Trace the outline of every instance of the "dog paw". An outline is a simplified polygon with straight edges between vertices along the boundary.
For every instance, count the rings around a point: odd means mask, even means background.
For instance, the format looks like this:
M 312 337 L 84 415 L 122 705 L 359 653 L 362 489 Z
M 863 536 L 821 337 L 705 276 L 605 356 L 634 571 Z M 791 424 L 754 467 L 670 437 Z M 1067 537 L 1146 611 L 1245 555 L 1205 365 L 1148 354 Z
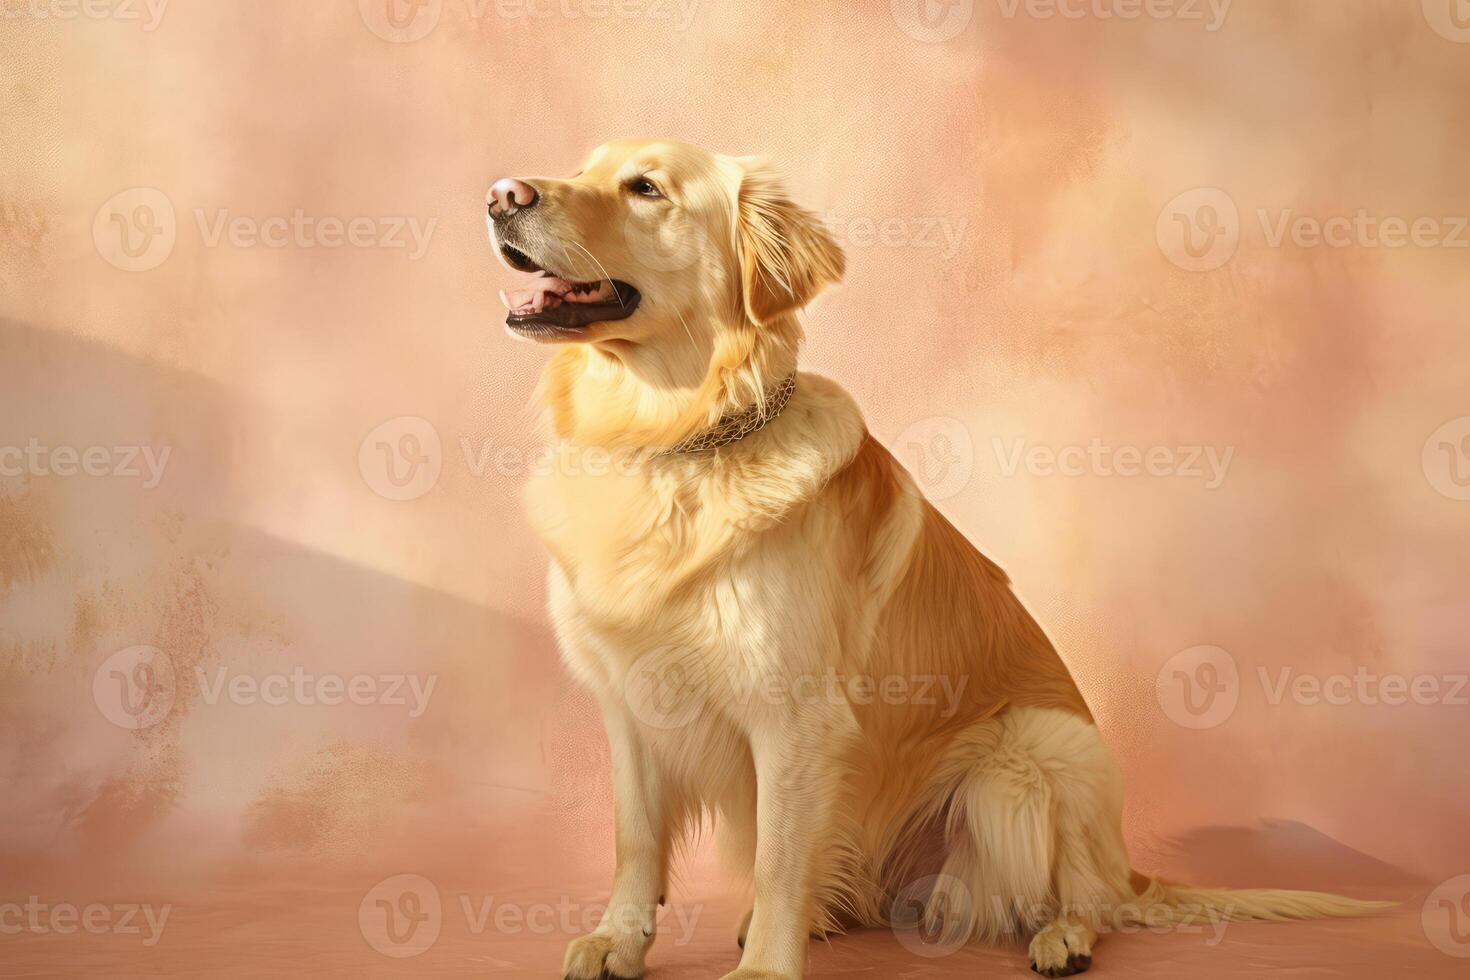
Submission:
M 640 954 L 631 954 L 616 936 L 603 933 L 593 933 L 575 940 L 569 945 L 564 962 L 563 972 L 564 980 L 637 980 L 643 976 L 643 966 Z
M 1037 934 L 1032 940 L 1029 951 L 1032 971 L 1049 978 L 1067 977 L 1086 971 L 1093 961 L 1090 950 L 1083 948 L 1080 935 L 1073 935 L 1053 927 Z
M 767 971 L 741 968 L 725 975 L 721 980 L 800 980 L 800 977 L 790 977 L 785 974 Z
M 1091 966 L 1093 946 L 1098 936 L 1094 928 L 1080 919 L 1064 916 L 1056 919 L 1038 931 L 1032 938 L 1029 949 L 1032 970 L 1040 975 L 1051 978 L 1071 976 L 1085 971 Z
M 743 950 L 745 946 L 753 914 L 753 908 L 745 913 L 740 925 L 737 936 L 737 946 Z

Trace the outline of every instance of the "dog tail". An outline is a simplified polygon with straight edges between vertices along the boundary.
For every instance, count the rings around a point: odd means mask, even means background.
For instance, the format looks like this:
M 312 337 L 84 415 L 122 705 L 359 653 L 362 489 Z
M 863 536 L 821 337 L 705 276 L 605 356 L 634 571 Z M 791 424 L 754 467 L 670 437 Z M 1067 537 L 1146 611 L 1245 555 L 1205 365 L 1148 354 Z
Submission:
M 1147 879 L 1134 872 L 1136 895 L 1134 906 L 1137 916 L 1129 916 L 1130 924 L 1157 926 L 1212 921 L 1248 922 L 1255 921 L 1277 921 L 1358 916 L 1398 906 L 1396 902 L 1359 900 L 1321 892 L 1273 889 L 1213 889 L 1171 884 L 1158 879 Z M 1146 886 L 1138 889 L 1139 881 L 1146 882 Z

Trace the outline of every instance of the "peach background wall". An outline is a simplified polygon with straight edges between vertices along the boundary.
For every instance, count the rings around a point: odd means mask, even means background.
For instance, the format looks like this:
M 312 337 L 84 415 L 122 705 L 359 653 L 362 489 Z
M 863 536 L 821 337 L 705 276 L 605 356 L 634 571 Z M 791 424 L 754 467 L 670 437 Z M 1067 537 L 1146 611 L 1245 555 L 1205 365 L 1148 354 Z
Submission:
M 483 189 L 498 175 L 570 172 L 588 148 L 615 136 L 665 136 L 774 159 L 847 246 L 849 277 L 809 311 L 806 367 L 840 379 L 950 517 L 1007 570 L 1072 667 L 1123 762 L 1131 789 L 1128 832 L 1142 868 L 1175 871 L 1208 853 L 1229 883 L 1381 885 L 1413 897 L 1468 871 L 1470 615 L 1470 229 L 1470 19 L 1458 0 L 1250 0 L 1162 3 L 1089 0 L 1064 17 L 1042 2 L 864 2 L 259 0 L 251 4 L 15 0 L 0 21 L 0 366 L 0 620 L 0 900 L 172 902 L 182 947 L 41 932 L 0 935 L 0 945 L 52 968 L 128 954 L 172 970 L 229 934 L 241 949 L 355 957 L 348 976 L 389 969 L 352 917 L 364 888 L 399 871 L 431 877 L 447 895 L 543 887 L 594 902 L 609 872 L 604 749 L 588 703 L 560 677 L 541 609 L 544 560 L 523 522 L 517 491 L 538 440 L 531 391 L 545 352 L 506 338 L 483 222 Z M 444 961 L 436 949 L 418 964 L 550 976 L 558 954 L 502 952 Z M 361 703 L 326 704 L 316 687 L 265 703 L 248 685 L 292 677 L 369 685 Z M 1427 911 L 1407 952 L 1443 969 L 1458 962 L 1425 936 L 1470 953 Z M 318 916 L 288 947 L 268 928 Z M 285 899 L 260 883 L 302 882 Z

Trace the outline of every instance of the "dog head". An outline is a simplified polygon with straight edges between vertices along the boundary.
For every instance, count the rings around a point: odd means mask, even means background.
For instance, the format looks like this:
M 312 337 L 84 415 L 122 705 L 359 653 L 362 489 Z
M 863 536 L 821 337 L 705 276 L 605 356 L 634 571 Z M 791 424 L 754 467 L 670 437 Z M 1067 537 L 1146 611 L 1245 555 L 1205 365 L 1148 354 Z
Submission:
M 487 194 L 489 233 L 500 260 L 509 268 L 531 276 L 522 287 L 502 293 L 512 334 L 540 342 L 593 344 L 613 351 L 624 345 L 687 348 L 704 362 L 720 344 L 722 331 L 796 330 L 791 315 L 844 272 L 843 252 L 812 214 L 792 203 L 776 174 L 759 161 L 719 155 L 673 141 L 619 141 L 596 148 L 570 178 L 503 178 Z

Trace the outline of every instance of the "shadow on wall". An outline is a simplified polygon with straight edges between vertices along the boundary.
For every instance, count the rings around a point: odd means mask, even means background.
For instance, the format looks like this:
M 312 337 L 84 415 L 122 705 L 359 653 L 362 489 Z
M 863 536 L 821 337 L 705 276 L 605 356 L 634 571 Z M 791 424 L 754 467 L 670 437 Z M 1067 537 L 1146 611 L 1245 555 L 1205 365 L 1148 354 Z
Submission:
M 546 630 L 483 606 L 280 540 L 231 521 L 231 421 L 246 408 L 209 380 L 160 367 L 74 337 L 10 322 L 0 325 L 0 361 L 11 370 L 0 403 L 0 445 L 28 451 L 6 456 L 0 483 L 0 780 L 15 789 L 0 804 L 6 835 L 0 858 L 8 882 L 33 886 L 38 876 L 142 867 L 159 876 L 214 859 L 379 860 L 396 852 L 419 862 L 488 860 L 494 828 L 510 814 L 551 810 L 587 794 L 561 792 L 561 777 L 600 782 L 603 751 L 585 702 L 567 694 Z
M 1426 879 L 1358 851 L 1300 822 L 1285 820 L 1267 820 L 1257 827 L 1200 827 L 1161 844 L 1156 858 L 1166 879 L 1230 888 L 1308 888 L 1330 890 L 1347 889 L 1357 897 L 1369 898 L 1398 895 L 1426 884 Z

